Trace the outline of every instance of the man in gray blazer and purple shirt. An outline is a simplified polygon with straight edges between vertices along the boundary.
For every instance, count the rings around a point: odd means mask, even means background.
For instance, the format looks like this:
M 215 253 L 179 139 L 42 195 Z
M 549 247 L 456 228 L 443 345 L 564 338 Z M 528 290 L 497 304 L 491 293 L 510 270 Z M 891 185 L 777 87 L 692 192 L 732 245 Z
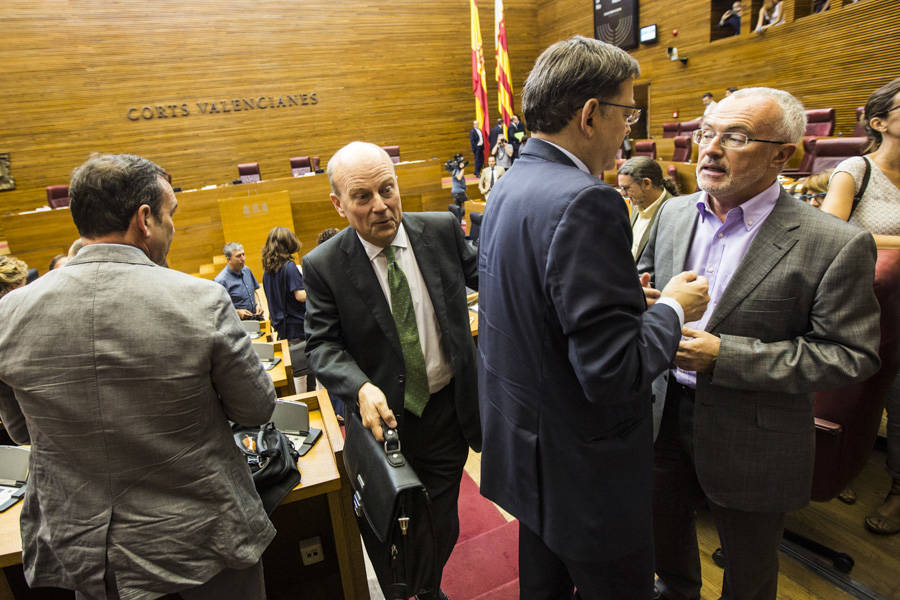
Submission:
M 21 529 L 25 575 L 30 586 L 53 586 L 76 590 L 76 599 L 143 600 L 178 591 L 185 600 L 232 598 L 265 599 L 261 555 L 275 534 L 255 490 L 246 461 L 234 443 L 228 419 L 252 426 L 268 420 L 274 408 L 275 391 L 237 317 L 228 294 L 220 285 L 163 267 L 174 232 L 173 214 L 178 204 L 162 168 L 134 155 L 95 155 L 74 171 L 70 187 L 72 217 L 85 244 L 73 260 L 30 285 L 10 293 L 0 301 L 0 417 L 15 442 L 31 445 L 29 481 L 22 510 Z
M 725 559 L 723 598 L 734 600 L 775 600 L 777 588 L 778 552 L 785 514 L 809 503 L 814 462 L 813 393 L 863 380 L 878 368 L 879 308 L 872 288 L 876 254 L 873 236 L 793 199 L 777 183 L 777 174 L 796 149 L 805 128 L 803 105 L 787 92 L 766 88 L 747 88 L 730 95 L 705 116 L 694 138 L 700 149 L 696 180 L 702 192 L 669 200 L 661 207 L 637 270 L 649 272 L 659 287 L 683 269 L 693 269 L 709 279 L 710 304 L 701 319 L 686 323 L 673 370 L 669 373 L 664 403 L 653 405 L 662 424 L 655 448 L 654 537 L 658 589 L 666 600 L 699 600 L 701 579 L 694 510 L 707 502 L 717 527 Z

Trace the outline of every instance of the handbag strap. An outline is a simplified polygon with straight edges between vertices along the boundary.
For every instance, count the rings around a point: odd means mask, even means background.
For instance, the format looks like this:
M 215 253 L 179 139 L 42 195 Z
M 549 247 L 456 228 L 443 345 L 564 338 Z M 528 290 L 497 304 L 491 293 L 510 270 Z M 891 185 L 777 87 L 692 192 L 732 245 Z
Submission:
M 851 218 L 863 196 L 867 187 L 871 173 L 871 166 L 868 158 L 864 156 L 863 158 L 865 165 L 865 170 L 862 182 L 859 189 L 854 196 L 850 213 L 848 216 L 848 220 Z

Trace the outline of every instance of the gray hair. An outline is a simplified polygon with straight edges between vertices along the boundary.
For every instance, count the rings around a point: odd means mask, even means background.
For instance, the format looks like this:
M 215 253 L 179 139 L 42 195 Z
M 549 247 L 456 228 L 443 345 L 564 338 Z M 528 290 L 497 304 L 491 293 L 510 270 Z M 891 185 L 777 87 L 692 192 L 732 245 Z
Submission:
M 389 154 L 381 147 L 373 143 L 358 141 L 352 141 L 341 148 L 328 160 L 326 171 L 331 189 L 334 194 L 340 196 L 340 192 L 335 183 L 334 179 L 335 173 L 343 164 L 347 159 L 345 155 L 363 152 L 367 152 L 382 155 L 389 162 L 393 165 Z
M 558 42 L 547 48 L 538 58 L 525 83 L 522 96 L 523 115 L 529 129 L 533 131 L 551 134 L 561 131 L 580 108 L 591 98 L 607 99 L 616 95 L 622 82 L 640 75 L 638 62 L 624 51 L 619 48 L 603 42 L 581 36 L 575 36 L 570 39 Z
M 799 144 L 802 140 L 806 127 L 807 120 L 805 110 L 801 102 L 791 94 L 782 90 L 764 87 L 753 87 L 736 90 L 729 98 L 739 99 L 749 97 L 764 97 L 772 100 L 781 108 L 781 114 L 777 126 L 777 132 L 780 138 L 787 142 Z
M 235 242 L 230 242 L 225 245 L 223 249 L 224 254 L 229 260 L 232 256 L 232 253 L 238 250 L 242 250 L 243 248 L 242 244 Z
M 139 156 L 127 154 L 99 154 L 95 153 L 83 164 L 74 170 L 70 182 L 70 212 L 80 235 L 89 238 L 126 231 L 132 217 L 142 204 L 148 205 L 154 218 L 160 219 L 166 172 L 156 164 Z

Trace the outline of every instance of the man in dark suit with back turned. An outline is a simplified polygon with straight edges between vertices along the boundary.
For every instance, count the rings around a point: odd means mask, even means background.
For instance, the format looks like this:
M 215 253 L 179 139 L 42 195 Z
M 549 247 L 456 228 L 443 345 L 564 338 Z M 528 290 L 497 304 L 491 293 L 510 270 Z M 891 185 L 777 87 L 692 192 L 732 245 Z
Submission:
M 778 551 L 785 514 L 809 503 L 814 460 L 813 391 L 838 388 L 867 377 L 878 368 L 879 310 L 873 290 L 875 247 L 872 236 L 794 199 L 779 186 L 776 177 L 798 146 L 806 126 L 803 105 L 788 93 L 768 88 L 746 88 L 724 99 L 706 116 L 694 138 L 700 149 L 696 180 L 702 192 L 668 200 L 659 211 L 637 270 L 651 273 L 659 285 L 684 268 L 693 268 L 709 277 L 711 301 L 701 320 L 686 324 L 673 371 L 669 375 L 660 432 L 655 447 L 654 534 L 658 587 L 665 599 L 699 600 L 701 577 L 694 511 L 704 503 L 709 506 L 718 530 L 725 559 L 723 598 L 734 600 L 775 600 L 777 591 Z
M 627 209 L 620 195 L 597 176 L 613 166 L 616 150 L 640 113 L 633 105 L 633 80 L 639 73 L 637 62 L 617 47 L 579 36 L 553 45 L 541 55 L 526 82 L 523 95 L 524 115 L 534 135 L 510 170 L 495 186 L 484 218 L 480 250 L 479 383 L 484 440 L 481 492 L 520 519 L 519 566 L 521 596 L 524 600 L 571 598 L 574 586 L 582 599 L 648 599 L 652 590 L 651 503 L 652 442 L 650 384 L 674 359 L 683 319 L 693 320 L 703 313 L 707 300 L 705 280 L 692 273 L 680 274 L 665 290 L 649 310 L 630 250 L 632 241 Z
M 386 153 L 376 145 L 355 141 L 338 151 L 328 164 L 332 204 L 351 225 L 304 257 L 303 268 L 307 294 L 307 351 L 311 370 L 329 391 L 356 405 L 364 425 L 381 441 L 383 434 L 380 419 L 398 430 L 404 454 L 428 490 L 432 502 L 440 565 L 448 559 L 459 533 L 457 503 L 461 478 L 469 447 L 480 451 L 481 432 L 477 409 L 475 357 L 466 298 L 466 285 L 477 289 L 477 259 L 473 249 L 464 239 L 457 220 L 449 213 L 403 214 L 394 167 Z M 444 599 L 443 593 L 437 589 L 419 598 Z

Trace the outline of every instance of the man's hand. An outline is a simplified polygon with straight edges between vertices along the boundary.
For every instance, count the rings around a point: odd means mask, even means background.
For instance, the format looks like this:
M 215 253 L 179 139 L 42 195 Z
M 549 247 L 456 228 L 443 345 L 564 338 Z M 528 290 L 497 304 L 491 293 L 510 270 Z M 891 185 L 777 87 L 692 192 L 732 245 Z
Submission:
M 358 395 L 360 414 L 363 425 L 371 431 L 377 441 L 383 441 L 382 418 L 388 426 L 393 429 L 397 425 L 395 416 L 389 407 L 385 396 L 379 388 L 370 382 L 366 382 L 359 390 Z
M 248 310 L 244 309 L 236 309 L 239 317 L 240 319 L 245 320 L 250 318 L 254 315 Z
M 674 362 L 676 366 L 684 370 L 702 373 L 709 373 L 713 371 L 719 351 L 721 341 L 719 337 L 704 331 L 682 328 L 682 334 L 683 338 L 679 345 Z
M 651 287 L 651 278 L 650 274 L 645 272 L 640 275 L 640 282 L 645 296 L 645 300 L 648 307 L 652 306 L 661 295 L 659 291 Z
M 678 301 L 684 311 L 685 322 L 695 321 L 701 318 L 705 311 L 709 300 L 708 291 L 708 280 L 704 277 L 698 277 L 694 271 L 685 271 L 671 279 L 661 292 L 661 297 L 670 297 Z

